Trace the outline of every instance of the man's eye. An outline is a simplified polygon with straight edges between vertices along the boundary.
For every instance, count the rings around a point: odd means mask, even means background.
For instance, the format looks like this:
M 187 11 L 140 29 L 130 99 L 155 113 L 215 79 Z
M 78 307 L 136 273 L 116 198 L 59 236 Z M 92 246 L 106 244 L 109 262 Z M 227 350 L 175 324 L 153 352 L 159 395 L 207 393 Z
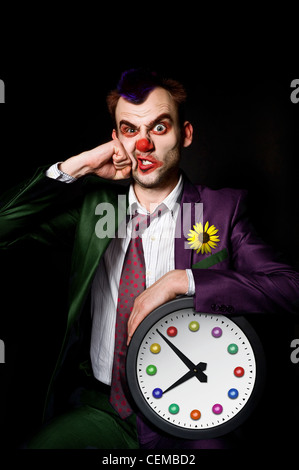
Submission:
M 126 135 L 127 136 L 132 136 L 136 135 L 138 131 L 136 129 L 128 127 L 129 126 L 122 126 L 121 129 L 122 134 Z
M 156 125 L 155 125 L 152 130 L 154 133 L 159 134 L 164 134 L 167 130 L 167 128 L 165 124 L 161 123 L 160 123 Z

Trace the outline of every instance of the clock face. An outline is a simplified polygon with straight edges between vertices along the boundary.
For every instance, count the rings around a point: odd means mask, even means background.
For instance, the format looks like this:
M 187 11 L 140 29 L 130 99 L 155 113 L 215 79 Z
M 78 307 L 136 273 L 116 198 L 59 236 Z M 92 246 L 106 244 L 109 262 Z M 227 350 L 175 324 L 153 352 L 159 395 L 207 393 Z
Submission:
M 139 327 L 132 339 L 127 358 L 127 378 L 132 395 L 140 409 L 148 419 L 165 431 L 180 437 L 197 438 L 213 437 L 230 431 L 240 423 L 241 418 L 245 419 L 250 409 L 260 381 L 259 358 L 262 362 L 263 354 L 258 339 L 244 318 L 232 319 L 222 315 L 199 313 L 194 311 L 192 299 L 185 298 L 169 303 L 149 315 Z

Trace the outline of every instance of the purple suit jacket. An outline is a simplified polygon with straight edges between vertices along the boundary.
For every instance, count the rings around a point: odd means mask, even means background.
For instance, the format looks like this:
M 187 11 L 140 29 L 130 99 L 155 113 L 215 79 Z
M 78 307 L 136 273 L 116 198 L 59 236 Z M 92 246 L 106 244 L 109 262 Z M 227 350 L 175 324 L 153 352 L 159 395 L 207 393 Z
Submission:
M 220 241 L 216 248 L 212 251 L 214 256 L 198 254 L 194 249 L 184 249 L 185 237 L 175 239 L 175 268 L 180 269 L 193 267 L 193 273 L 196 285 L 195 304 L 195 309 L 200 312 L 245 313 L 252 313 L 298 312 L 299 292 L 299 275 L 290 266 L 279 261 L 276 253 L 258 237 L 248 218 L 246 207 L 246 191 L 231 189 L 212 190 L 206 187 L 194 186 L 186 179 L 181 204 L 188 202 L 193 206 L 200 201 L 203 205 L 203 224 L 207 221 L 217 227 Z M 204 259 L 208 262 L 211 258 L 211 265 L 206 269 L 201 269 Z M 194 220 L 194 210 L 191 210 L 192 224 L 199 221 Z

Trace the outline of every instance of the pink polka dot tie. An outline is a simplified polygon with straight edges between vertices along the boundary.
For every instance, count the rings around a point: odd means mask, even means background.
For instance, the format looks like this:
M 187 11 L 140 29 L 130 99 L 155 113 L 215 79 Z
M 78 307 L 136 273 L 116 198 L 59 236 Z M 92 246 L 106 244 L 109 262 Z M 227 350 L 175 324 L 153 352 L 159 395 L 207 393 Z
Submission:
M 115 344 L 113 368 L 111 388 L 110 401 L 112 405 L 123 419 L 127 418 L 132 412 L 132 410 L 125 395 L 126 386 L 125 371 L 125 362 L 127 347 L 127 322 L 133 307 L 134 300 L 145 288 L 145 264 L 142 244 L 142 240 L 139 236 L 149 223 L 149 217 L 138 215 L 134 218 L 132 236 L 126 254 L 120 280 L 118 298 L 115 334 Z

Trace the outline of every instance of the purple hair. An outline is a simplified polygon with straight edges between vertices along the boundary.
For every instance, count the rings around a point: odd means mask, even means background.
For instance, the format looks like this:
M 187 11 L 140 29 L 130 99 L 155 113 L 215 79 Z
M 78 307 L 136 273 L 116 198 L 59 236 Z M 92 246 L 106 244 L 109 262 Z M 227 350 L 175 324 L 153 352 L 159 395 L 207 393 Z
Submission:
M 167 90 L 171 95 L 177 105 L 178 109 L 180 124 L 182 124 L 184 119 L 184 104 L 186 100 L 186 93 L 182 84 L 175 80 L 160 77 L 157 73 L 146 69 L 131 69 L 122 73 L 116 89 L 110 92 L 107 97 L 107 103 L 109 112 L 115 124 L 115 111 L 119 98 L 122 97 L 130 102 L 134 104 L 140 104 L 144 102 L 151 91 L 157 87 L 161 87 Z
M 129 101 L 135 104 L 140 104 L 145 101 L 149 93 L 155 88 L 162 85 L 161 81 L 156 73 L 148 70 L 142 69 L 130 69 L 122 74 L 117 86 L 117 90 L 120 96 Z

